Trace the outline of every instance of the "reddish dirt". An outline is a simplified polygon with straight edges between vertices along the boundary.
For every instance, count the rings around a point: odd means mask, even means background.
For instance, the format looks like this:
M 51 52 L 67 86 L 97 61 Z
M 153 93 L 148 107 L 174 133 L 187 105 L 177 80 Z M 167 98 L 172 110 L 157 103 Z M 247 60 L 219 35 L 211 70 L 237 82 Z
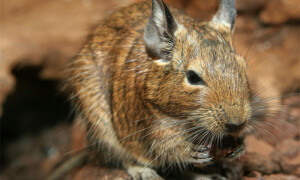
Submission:
M 300 35 L 300 0 L 237 0 L 238 14 L 235 31 L 235 44 L 237 52 L 244 56 L 247 62 L 249 79 L 254 92 L 266 99 L 273 98 L 269 103 L 277 113 L 274 117 L 270 117 L 262 127 L 257 127 L 257 132 L 247 137 L 246 142 L 247 147 L 245 155 L 235 162 L 219 162 L 206 169 L 195 169 L 200 173 L 218 173 L 231 179 L 261 180 L 295 180 L 300 178 Z M 22 74 L 17 76 L 15 72 L 27 67 L 38 67 L 39 71 L 33 76 L 41 81 L 54 81 L 54 86 L 60 86 L 65 77 L 63 70 L 82 45 L 91 29 L 96 25 L 98 21 L 110 12 L 120 7 L 139 0 L 130 0 L 126 1 L 116 0 L 107 1 L 103 0 L 56 0 L 48 1 L 30 0 L 11 0 L 9 1 L 1 1 L 0 31 L 1 35 L 0 48 L 0 116 L 7 114 L 5 106 L 13 99 L 18 104 L 22 104 L 21 98 L 16 94 Z M 13 138 L 0 136 L 3 140 L 1 147 L 1 164 L 0 179 L 43 179 L 50 174 L 61 162 L 80 151 L 79 149 L 85 146 L 84 130 L 79 126 L 72 126 L 64 121 L 58 121 L 50 126 L 39 126 L 45 118 L 36 118 L 34 109 L 30 113 L 21 113 L 23 129 L 31 129 L 25 132 L 21 131 Z M 189 14 L 201 20 L 209 20 L 217 8 L 217 0 L 165 0 L 169 4 L 181 8 Z M 127 173 L 120 169 L 110 169 L 88 164 L 83 167 L 74 170 L 66 176 L 70 179 L 130 179 Z M 20 121 L 1 119 L 1 127 L 12 132 L 17 132 L 13 125 Z M 39 89 L 40 84 L 36 83 L 31 86 Z M 53 92 L 54 96 L 61 93 L 57 90 Z M 33 123 L 29 123 L 32 118 L 38 119 Z M 18 113 L 17 107 L 11 113 Z M 23 98 L 29 96 L 27 90 Z M 8 123 L 13 126 L 2 126 Z M 65 102 L 68 98 L 63 94 Z M 45 113 L 45 117 L 51 116 Z

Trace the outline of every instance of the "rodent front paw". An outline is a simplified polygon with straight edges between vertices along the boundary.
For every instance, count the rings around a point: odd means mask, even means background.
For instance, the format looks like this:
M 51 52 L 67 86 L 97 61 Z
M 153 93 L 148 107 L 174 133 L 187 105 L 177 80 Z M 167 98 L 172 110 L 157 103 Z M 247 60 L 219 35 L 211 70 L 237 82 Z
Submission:
M 156 171 L 150 168 L 141 167 L 137 166 L 131 166 L 127 168 L 127 171 L 133 179 L 134 180 L 165 180 L 157 174 Z
M 245 150 L 245 144 L 242 144 L 240 145 L 234 149 L 229 153 L 224 157 L 231 160 L 238 158 L 243 154 L 244 154 Z
M 196 147 L 196 146 L 191 149 L 190 156 L 191 157 L 190 162 L 196 164 L 207 165 L 212 163 L 213 159 L 213 158 L 210 153 L 210 148 L 202 145 Z

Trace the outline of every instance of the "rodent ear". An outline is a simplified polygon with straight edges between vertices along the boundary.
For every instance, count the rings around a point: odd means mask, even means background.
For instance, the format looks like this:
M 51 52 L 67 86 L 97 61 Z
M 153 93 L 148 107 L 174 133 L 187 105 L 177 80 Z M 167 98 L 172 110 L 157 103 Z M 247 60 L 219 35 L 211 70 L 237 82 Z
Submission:
M 146 47 L 147 52 L 152 56 L 160 58 L 166 60 L 170 60 L 170 53 L 174 45 L 174 37 L 173 39 L 174 33 L 178 28 L 178 24 L 177 22 L 172 15 L 170 11 L 166 5 L 162 0 L 152 0 L 152 13 L 150 18 L 149 19 L 145 29 L 144 35 L 144 39 Z
M 234 25 L 236 17 L 236 13 L 235 0 L 219 0 L 219 9 L 215 15 L 212 20 L 213 23 L 219 24 L 227 26 L 231 30 L 233 30 Z

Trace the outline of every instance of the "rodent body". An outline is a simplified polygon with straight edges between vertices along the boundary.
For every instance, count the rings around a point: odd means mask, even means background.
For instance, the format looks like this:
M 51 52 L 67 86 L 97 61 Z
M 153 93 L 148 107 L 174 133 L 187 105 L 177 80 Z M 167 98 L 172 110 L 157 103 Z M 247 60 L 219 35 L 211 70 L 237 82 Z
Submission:
M 156 179 L 160 178 L 151 168 L 167 166 L 173 164 L 187 165 L 191 163 L 204 164 L 210 163 L 214 158 L 214 154 L 211 149 L 214 143 L 229 135 L 236 138 L 244 137 L 245 129 L 253 114 L 251 107 L 251 93 L 246 75 L 246 64 L 243 58 L 235 53 L 233 46 L 232 34 L 235 15 L 234 0 L 220 1 L 220 9 L 211 22 L 199 22 L 174 9 L 170 12 L 165 4 L 160 0 L 153 0 L 151 12 L 151 2 L 141 2 L 119 10 L 100 22 L 72 64 L 72 74 L 69 81 L 73 90 L 73 98 L 79 113 L 83 118 L 88 127 L 88 137 L 92 143 L 98 141 L 108 154 L 122 164 L 135 179 L 149 177 Z M 244 146 L 242 142 L 234 147 L 237 153 L 230 154 L 230 158 L 234 158 L 242 154 Z

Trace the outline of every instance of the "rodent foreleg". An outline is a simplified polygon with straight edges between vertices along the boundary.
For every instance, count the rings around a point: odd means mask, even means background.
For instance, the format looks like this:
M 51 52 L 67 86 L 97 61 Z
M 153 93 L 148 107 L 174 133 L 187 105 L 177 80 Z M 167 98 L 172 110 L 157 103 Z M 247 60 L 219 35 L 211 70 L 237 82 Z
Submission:
M 213 159 L 213 158 L 210 153 L 210 148 L 208 147 L 202 146 L 203 145 L 193 148 L 191 152 L 190 153 L 190 158 L 191 156 L 190 162 L 193 163 L 200 164 L 204 166 L 212 163 Z
M 134 180 L 163 180 L 163 178 L 158 175 L 155 170 L 151 169 L 151 168 L 136 166 L 128 166 L 127 168 L 127 172 L 130 174 L 133 179 Z

